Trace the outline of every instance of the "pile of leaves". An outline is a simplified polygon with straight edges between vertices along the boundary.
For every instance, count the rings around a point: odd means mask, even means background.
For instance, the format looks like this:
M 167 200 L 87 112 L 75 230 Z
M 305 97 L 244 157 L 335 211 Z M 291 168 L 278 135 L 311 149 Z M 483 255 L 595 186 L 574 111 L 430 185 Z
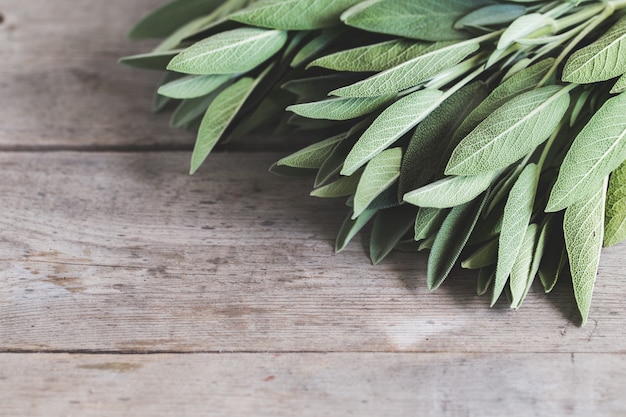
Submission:
M 179 100 L 170 124 L 199 132 L 191 160 L 191 173 L 196 171 L 216 144 L 272 125 L 280 132 L 310 130 L 319 140 L 272 165 L 273 173 L 314 177 L 313 197 L 346 198 L 349 212 L 337 237 L 336 250 L 340 252 L 361 229 L 371 222 L 370 257 L 377 264 L 394 249 L 429 250 L 427 281 L 429 289 L 438 288 L 456 264 L 478 271 L 478 294 L 490 292 L 492 306 L 505 293 L 511 308 L 519 308 L 536 277 L 549 293 L 559 279 L 571 279 L 583 325 L 587 318 L 601 250 L 626 238 L 626 66 L 626 0 L 585 1 L 407 0 L 176 0 L 146 15 L 130 32 L 131 38 L 166 38 L 152 52 L 122 59 L 125 64 L 166 71 L 153 102 L 156 111 L 172 100 Z

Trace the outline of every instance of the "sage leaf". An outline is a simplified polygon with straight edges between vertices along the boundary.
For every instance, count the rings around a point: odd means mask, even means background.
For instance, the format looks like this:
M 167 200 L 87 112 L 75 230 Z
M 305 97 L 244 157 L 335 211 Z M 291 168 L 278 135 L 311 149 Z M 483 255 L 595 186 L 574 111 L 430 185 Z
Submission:
M 271 57 L 283 47 L 287 40 L 286 32 L 253 28 L 239 28 L 214 35 L 198 42 L 181 52 L 173 58 L 167 67 L 168 70 L 189 74 L 205 75 L 214 74 L 227 74 L 244 73 L 256 67 Z
M 429 41 L 450 40 L 456 40 L 465 38 L 467 34 L 453 28 L 453 23 L 466 14 L 491 2 L 484 0 L 448 0 L 444 2 L 436 0 L 407 1 L 401 0 L 384 0 L 367 5 L 354 12 L 348 11 L 342 18 L 345 24 L 367 31 Z
M 563 222 L 564 234 L 569 261 L 575 297 L 582 320 L 582 326 L 586 323 L 589 312 L 593 289 L 597 273 L 603 240 L 603 234 L 606 188 L 606 178 L 603 184 L 597 188 L 596 192 L 587 199 L 574 203 L 566 209 Z
M 283 158 L 276 162 L 276 165 L 284 165 L 296 168 L 315 169 L 320 167 L 333 150 L 336 144 L 346 138 L 346 133 L 343 133 L 312 144 L 288 156 Z
M 180 102 L 180 103 L 172 115 L 170 122 L 171 127 L 183 127 L 201 117 L 206 111 L 210 104 L 215 98 L 217 94 L 210 94 L 205 96 L 191 99 L 186 99 Z
M 386 96 L 359 98 L 331 98 L 326 100 L 299 104 L 288 106 L 287 110 L 291 111 L 301 116 L 315 119 L 338 120 L 347 120 L 359 117 L 370 113 L 390 102 L 396 95 L 384 95 Z
M 530 276 L 531 272 L 531 266 L 533 257 L 535 250 L 535 242 L 537 238 L 538 228 L 537 224 L 532 224 L 528 225 L 523 238 L 523 242 L 518 252 L 510 274 L 511 308 L 518 309 L 526 293 L 526 290 L 533 277 Z
M 421 207 L 450 208 L 471 201 L 486 190 L 497 176 L 498 171 L 491 171 L 472 176 L 458 176 L 448 177 L 419 188 L 408 193 L 403 196 L 403 201 Z
M 198 135 L 194 149 L 192 154 L 190 174 L 194 174 L 204 161 L 237 113 L 251 92 L 255 85 L 255 79 L 246 77 L 239 80 L 222 91 L 218 94 L 208 107 L 198 131 Z
M 501 36 L 498 42 L 497 49 L 501 50 L 505 49 L 512 44 L 521 40 L 539 30 L 546 27 L 550 27 L 554 23 L 554 19 L 539 13 L 531 13 L 520 17 L 510 24 Z
M 479 269 L 495 264 L 497 260 L 498 244 L 498 240 L 494 239 L 483 245 L 476 250 L 461 263 L 461 267 L 467 269 Z
M 338 233 L 335 244 L 335 252 L 340 252 L 345 249 L 354 236 L 365 226 L 378 211 L 377 209 L 366 209 L 355 219 L 351 218 L 353 217 L 351 213 L 345 219 Z
M 421 55 L 356 83 L 334 90 L 329 94 L 344 97 L 368 97 L 394 93 L 415 86 L 445 70 L 455 65 L 474 52 L 479 48 L 479 43 L 467 41 L 459 43 L 438 43 L 433 45 Z
M 565 246 L 558 246 L 558 250 L 551 252 L 550 256 L 546 256 L 540 265 L 538 273 L 545 293 L 551 292 L 557 283 L 567 261 L 567 252 Z
M 623 92 L 626 91 L 626 74 L 624 74 L 616 81 L 614 85 L 610 91 L 610 93 L 614 94 L 618 94 Z
M 548 58 L 518 72 L 499 85 L 482 101 L 476 106 L 458 128 L 454 135 L 452 142 L 453 146 L 450 150 L 449 158 L 454 148 L 466 136 L 482 121 L 500 107 L 513 98 L 519 95 L 535 88 L 554 62 L 554 58 Z M 447 164 L 448 159 L 444 160 Z
M 429 256 L 427 268 L 427 285 L 430 290 L 434 290 L 438 288 L 448 275 L 457 261 L 476 224 L 485 203 L 488 192 L 475 200 L 453 208 L 449 213 L 443 223 L 432 244 L 431 252 Z
M 166 36 L 177 30 L 181 26 L 203 14 L 208 14 L 222 4 L 224 0 L 175 0 L 155 9 L 144 17 L 132 27 L 128 35 L 132 39 L 157 38 Z
M 568 87 L 552 86 L 546 86 L 522 94 L 512 99 L 499 108 L 484 120 L 466 137 L 459 144 L 453 152 L 446 169 L 446 175 L 475 175 L 482 172 L 503 168 L 518 160 L 533 150 L 550 136 L 559 124 L 569 105 Z
M 370 238 L 370 257 L 373 264 L 375 265 L 381 262 L 398 244 L 411 228 L 416 214 L 416 209 L 409 206 L 400 206 L 384 210 L 378 212 L 375 217 Z
M 158 94 L 168 97 L 178 99 L 186 99 L 204 96 L 212 92 L 221 86 L 230 79 L 230 75 L 206 75 L 204 76 L 186 76 L 167 83 L 158 88 Z
M 443 169 L 439 169 L 451 136 L 459 125 L 475 105 L 486 97 L 488 90 L 487 85 L 479 81 L 467 85 L 442 102 L 440 106 L 431 112 L 423 121 L 418 124 L 408 145 L 403 159 L 399 183 L 399 194 L 400 198 L 408 192 L 423 186 L 435 179 L 443 176 Z
M 288 81 L 281 87 L 297 96 L 299 100 L 304 102 L 317 100 L 327 98 L 329 91 L 364 78 L 360 74 L 346 73 L 335 74 L 292 80 Z
M 173 50 L 167 51 L 153 52 L 129 56 L 121 58 L 119 62 L 128 66 L 141 69 L 156 70 L 165 70 L 168 64 L 181 50 Z
M 338 52 L 321 57 L 311 62 L 307 67 L 319 67 L 339 71 L 364 72 L 378 72 L 386 70 L 401 64 L 414 58 L 422 54 L 431 48 L 431 44 L 397 39 L 365 46 L 349 49 Z
M 349 176 L 343 177 L 333 182 L 313 190 L 310 194 L 311 196 L 323 198 L 333 198 L 349 196 L 355 193 L 357 188 L 362 171 L 361 171 Z
M 440 209 L 425 207 L 420 207 L 416 216 L 414 228 L 414 240 L 419 241 L 434 236 L 446 217 L 448 211 Z
M 626 238 L 626 160 L 611 174 L 607 191 L 604 233 L 604 241 L 603 246 L 608 247 L 617 244 Z
M 341 174 L 349 175 L 365 164 L 372 158 L 387 148 L 421 121 L 440 104 L 440 100 L 444 93 L 438 90 L 425 89 L 415 92 L 398 100 L 382 112 L 367 129 L 359 139 L 346 158 Z
M 604 81 L 623 75 L 626 71 L 626 16 L 617 21 L 607 32 L 596 41 L 585 47 L 576 51 L 568 60 L 564 68 L 562 77 L 563 81 L 583 84 Z
M 511 190 L 504 208 L 498 250 L 498 258 L 491 306 L 495 305 L 503 290 L 520 252 L 524 247 L 525 236 L 532 213 L 539 175 L 539 170 L 536 164 L 529 164 L 524 169 L 516 181 Z
M 355 193 L 354 202 L 354 210 L 353 219 L 359 216 L 370 204 L 375 198 L 397 181 L 400 174 L 400 165 L 402 158 L 402 148 L 391 148 L 382 152 L 371 160 L 366 166 L 361 176 Z
M 477 295 L 484 295 L 488 290 L 495 277 L 495 268 L 491 267 L 480 268 L 478 275 L 477 284 Z
M 509 4 L 495 4 L 482 7 L 467 14 L 455 22 L 454 29 L 473 28 L 484 28 L 489 26 L 500 25 L 511 22 L 525 14 L 527 10 L 524 6 Z
M 323 30 L 319 35 L 312 39 L 303 46 L 297 52 L 291 61 L 290 67 L 295 68 L 309 61 L 331 45 L 333 41 L 337 40 L 346 35 L 346 32 L 344 28 L 332 28 Z
M 620 165 L 626 158 L 626 116 L 626 94 L 623 93 L 606 101 L 583 128 L 574 140 L 561 165 L 557 180 L 552 189 L 546 211 L 551 212 L 562 210 L 588 194 L 595 192 L 602 180 Z
M 339 22 L 339 16 L 344 11 L 361 0 L 318 0 L 314 1 L 306 0 L 260 0 L 252 3 L 249 7 L 230 15 L 230 19 L 250 25 L 285 30 L 310 30 L 336 26 Z

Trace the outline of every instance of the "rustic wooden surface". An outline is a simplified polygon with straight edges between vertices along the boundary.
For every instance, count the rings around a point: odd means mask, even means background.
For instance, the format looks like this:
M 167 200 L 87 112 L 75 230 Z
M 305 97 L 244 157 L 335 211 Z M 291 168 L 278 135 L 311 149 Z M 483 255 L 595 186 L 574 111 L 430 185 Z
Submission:
M 160 0 L 36 0 L 30 1 L 2 0 L 0 12 L 0 160 L 0 416 L 322 415 L 545 416 L 625 416 L 623 389 L 626 385 L 625 244 L 604 251 L 588 325 L 580 329 L 569 285 L 561 282 L 549 297 L 536 287 L 517 313 L 500 304 L 489 310 L 487 298 L 474 296 L 475 276 L 459 269 L 435 294 L 425 290 L 425 258 L 398 252 L 378 267 L 368 265 L 362 240 L 357 239 L 342 254 L 332 254 L 333 237 L 346 211 L 341 203 L 308 198 L 309 180 L 288 180 L 267 174 L 267 167 L 281 152 L 214 154 L 196 177 L 187 176 L 190 136 L 167 128 L 167 116 L 147 112 L 155 76 L 116 65 L 117 56 L 140 52 L 143 44 L 128 44 L 123 35 L 130 23 Z

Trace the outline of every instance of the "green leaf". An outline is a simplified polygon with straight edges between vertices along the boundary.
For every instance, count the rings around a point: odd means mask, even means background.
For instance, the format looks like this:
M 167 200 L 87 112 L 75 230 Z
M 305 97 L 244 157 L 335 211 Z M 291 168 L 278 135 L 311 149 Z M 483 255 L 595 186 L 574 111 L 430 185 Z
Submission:
M 162 96 L 156 90 L 153 96 L 152 105 L 151 109 L 153 113 L 158 113 L 172 100 L 168 97 Z M 180 74 L 172 72 L 167 71 L 161 79 L 159 85 L 163 85 L 175 80 L 179 78 Z
M 378 212 L 374 220 L 370 240 L 370 257 L 373 264 L 378 264 L 394 249 L 411 228 L 415 218 L 416 210 L 409 206 L 399 206 Z
M 453 23 L 466 14 L 480 7 L 492 3 L 485 0 L 449 0 L 445 1 L 433 0 L 408 1 L 403 0 L 383 0 L 371 4 L 355 12 L 348 11 L 342 19 L 347 25 L 368 31 L 416 39 L 431 41 L 464 39 L 467 34 L 453 28 Z
M 485 244 L 484 244 L 470 255 L 461 263 L 461 267 L 467 269 L 477 269 L 486 267 L 491 265 L 495 265 L 497 260 L 498 244 L 498 240 L 494 239 Z
M 617 244 L 626 238 L 626 160 L 611 174 L 607 194 L 604 233 L 604 241 L 603 246 L 608 247 Z
M 586 323 L 588 315 L 594 286 L 598 268 L 603 239 L 603 234 L 606 188 L 606 178 L 603 183 L 591 197 L 573 204 L 566 209 L 563 223 L 565 240 L 569 259 L 575 298 L 582 318 L 582 326 Z
M 315 119 L 338 120 L 347 120 L 359 117 L 370 113 L 390 102 L 396 95 L 384 95 L 386 96 L 359 98 L 331 98 L 326 100 L 299 104 L 288 106 L 287 110 L 291 111 L 301 116 Z
M 623 17 L 602 36 L 598 40 L 587 46 L 575 52 L 568 60 L 564 68 L 562 77 L 563 81 L 582 84 L 587 83 L 592 83 L 604 81 L 620 76 L 626 72 L 626 17 Z
M 402 158 L 402 148 L 392 148 L 382 152 L 371 160 L 366 166 L 361 177 L 355 194 L 354 203 L 354 211 L 353 218 L 359 216 L 371 203 L 374 199 L 396 182 L 400 174 L 400 165 Z
M 240 28 L 217 34 L 201 41 L 184 50 L 173 59 L 166 68 L 170 70 L 190 74 L 206 75 L 211 74 L 227 74 L 244 73 L 256 67 L 271 57 L 283 47 L 287 40 L 286 32 L 277 31 L 254 28 Z
M 476 82 L 465 86 L 441 103 L 439 107 L 432 111 L 416 128 L 403 158 L 399 183 L 399 194 L 400 198 L 407 193 L 427 184 L 442 174 L 443 169 L 439 173 L 439 166 L 450 141 L 450 137 L 455 131 L 457 127 L 474 107 L 484 99 L 488 92 L 487 84 L 480 82 Z
M 343 28 L 331 28 L 322 31 L 320 34 L 312 39 L 303 46 L 300 49 L 293 58 L 290 65 L 293 68 L 297 67 L 306 62 L 312 59 L 326 49 L 335 41 L 346 35 L 346 30 Z
M 318 169 L 330 154 L 336 144 L 345 139 L 347 135 L 345 132 L 308 146 L 288 156 L 283 158 L 276 162 L 277 165 L 283 165 L 298 168 L 303 168 Z
M 345 248 L 356 234 L 364 227 L 377 212 L 377 209 L 368 209 L 363 212 L 354 220 L 351 213 L 347 216 L 339 231 L 335 244 L 335 252 L 340 252 L 345 249 Z
M 329 92 L 334 89 L 363 78 L 360 74 L 343 73 L 306 78 L 289 81 L 282 85 L 282 88 L 296 95 L 300 101 L 312 101 L 327 98 Z
M 237 113 L 249 95 L 256 84 L 253 78 L 246 77 L 242 78 L 219 93 L 209 106 L 202 120 L 202 122 L 198 131 L 198 135 L 192 155 L 190 173 L 194 174 L 204 161 Z
M 538 228 L 537 224 L 534 223 L 527 226 L 520 249 L 518 252 L 511 270 L 510 277 L 510 287 L 512 299 L 511 302 L 511 308 L 517 309 L 523 300 L 527 290 L 526 289 L 529 285 L 529 281 L 535 277 L 530 275 L 533 256 L 535 251 L 535 243 L 537 238 Z
M 154 10 L 145 16 L 138 22 L 133 27 L 130 31 L 128 36 L 132 39 L 157 38 L 169 35 L 181 26 L 203 14 L 208 14 L 223 3 L 223 0 L 174 0 Z
M 399 39 L 395 39 L 370 45 L 344 50 L 319 58 L 310 63 L 307 67 L 320 67 L 337 71 L 368 72 L 377 72 L 386 70 L 401 64 L 414 58 L 422 54 L 431 48 L 431 43 L 420 43 Z
M 488 192 L 484 196 L 473 201 L 453 208 L 448 214 L 434 240 L 428 260 L 427 273 L 427 285 L 430 290 L 434 290 L 438 288 L 448 275 L 457 261 L 476 224 L 485 203 Z
M 168 64 L 181 50 L 171 50 L 173 51 L 153 52 L 129 56 L 121 58 L 119 62 L 128 66 L 141 69 L 156 70 L 165 70 Z
M 536 87 L 540 81 L 554 63 L 554 58 L 548 58 L 541 61 L 533 65 L 518 72 L 499 85 L 481 102 L 476 106 L 462 123 L 456 131 L 452 140 L 452 145 L 448 158 L 458 143 L 474 129 L 481 122 L 487 117 L 511 99 Z M 449 162 L 446 158 L 445 163 Z
M 559 86 L 546 86 L 520 95 L 507 102 L 484 120 L 466 137 L 459 144 L 453 152 L 446 169 L 446 175 L 475 175 L 482 172 L 503 168 L 518 160 L 533 150 L 553 133 L 563 117 L 569 105 L 568 87 L 564 88 Z
M 323 198 L 333 198 L 349 196 L 355 193 L 361 176 L 361 172 L 358 172 L 350 176 L 343 177 L 331 183 L 313 190 L 310 194 L 311 196 Z
M 626 91 L 626 74 L 624 74 L 616 81 L 614 85 L 610 91 L 611 94 L 618 94 L 623 92 Z
M 363 134 L 347 156 L 341 174 L 350 175 L 396 141 L 410 130 L 440 104 L 444 92 L 426 89 L 418 91 L 400 99 L 383 111 Z
M 339 17 L 342 12 L 360 1 L 358 0 L 318 0 L 314 1 L 306 0 L 258 0 L 247 8 L 233 14 L 229 17 L 233 20 L 250 25 L 285 30 L 309 30 L 336 26 L 340 23 Z
M 158 94 L 168 97 L 178 99 L 184 99 L 195 98 L 207 95 L 221 86 L 231 78 L 229 75 L 207 75 L 203 76 L 186 76 L 167 83 L 161 86 L 158 90 Z
M 408 193 L 403 196 L 404 201 L 411 204 L 422 207 L 449 208 L 463 204 L 473 200 L 487 189 L 499 173 L 496 171 L 492 171 L 473 176 L 458 176 L 448 177 L 419 188 Z
M 488 290 L 495 277 L 495 268 L 491 267 L 484 267 L 486 268 L 481 268 L 478 274 L 477 285 L 477 295 L 484 295 Z
M 529 164 L 524 169 L 516 181 L 511 190 L 504 209 L 498 249 L 498 257 L 494 287 L 491 306 L 495 305 L 519 256 L 519 252 L 523 249 L 525 236 L 532 213 L 537 186 L 540 173 L 537 164 Z
M 417 85 L 455 65 L 474 52 L 479 49 L 479 43 L 472 41 L 457 43 L 437 43 L 433 45 L 417 57 L 358 82 L 348 86 L 331 91 L 331 95 L 346 97 L 367 97 L 395 93 Z
M 520 17 L 510 24 L 500 38 L 498 42 L 497 49 L 501 50 L 505 49 L 512 44 L 523 39 L 537 31 L 543 28 L 548 27 L 554 24 L 554 19 L 539 13 L 531 13 Z
M 543 261 L 540 265 L 538 273 L 545 292 L 548 293 L 552 291 L 556 284 L 560 276 L 567 261 L 567 252 L 565 246 L 558 246 L 558 250 L 545 257 Z M 552 246 L 548 245 L 546 246 L 549 248 Z
M 180 103 L 172 115 L 170 122 L 171 127 L 183 127 L 187 125 L 203 115 L 206 111 L 210 104 L 215 98 L 217 94 L 213 93 L 206 96 L 190 99 L 186 99 L 180 102 Z
M 447 210 L 425 207 L 420 207 L 417 214 L 414 227 L 414 240 L 417 241 L 425 239 L 435 235 L 448 214 Z
M 552 212 L 561 210 L 596 190 L 603 179 L 619 166 L 626 158 L 626 94 L 623 93 L 608 100 L 604 104 L 594 115 L 574 140 L 562 163 L 557 180 L 551 192 L 546 211 Z
M 492 26 L 505 24 L 511 22 L 526 13 L 527 9 L 523 6 L 508 4 L 495 4 L 482 7 L 469 13 L 458 20 L 456 22 L 453 27 L 456 29 L 471 28 L 484 28 L 488 26 Z

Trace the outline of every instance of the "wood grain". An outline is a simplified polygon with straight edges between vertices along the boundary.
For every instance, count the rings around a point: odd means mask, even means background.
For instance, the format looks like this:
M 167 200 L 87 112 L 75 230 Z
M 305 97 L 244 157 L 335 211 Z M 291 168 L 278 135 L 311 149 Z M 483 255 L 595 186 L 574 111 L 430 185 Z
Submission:
M 258 354 L 130 355 L 0 354 L 0 386 L 11 390 L 0 389 L 0 416 L 28 415 L 32 417 L 56 415 L 71 416 L 220 416 L 231 415 L 248 416 L 402 416 L 480 417 L 521 416 L 622 416 L 626 414 L 626 404 L 623 400 L 623 387 L 626 383 L 626 356 L 610 354 L 342 354 Z
M 267 174 L 266 169 L 280 154 L 214 154 L 198 176 L 187 176 L 188 152 L 116 153 L 53 152 L 0 154 L 0 164 L 3 168 L 0 261 L 0 350 L 153 352 L 294 351 L 588 352 L 626 352 L 626 327 L 622 298 L 626 285 L 621 276 L 624 268 L 623 245 L 604 252 L 588 326 L 580 329 L 570 287 L 562 283 L 547 297 L 536 288 L 517 313 L 502 304 L 489 310 L 487 298 L 474 296 L 475 275 L 459 270 L 434 294 L 425 287 L 425 256 L 398 252 L 380 266 L 370 266 L 359 238 L 343 254 L 332 254 L 333 237 L 346 211 L 342 203 L 307 197 L 309 180 L 290 180 Z
M 104 1 L 82 0 L 3 0 L 0 7 L 4 20 L 0 27 L 0 55 L 2 59 L 0 72 L 0 148 L 31 148 L 35 146 L 61 147 L 154 146 L 189 145 L 193 135 L 168 127 L 168 115 L 150 115 L 150 107 L 152 93 L 160 75 L 151 71 L 134 70 L 116 63 L 121 56 L 146 52 L 155 42 L 132 43 L 126 38 L 126 34 L 134 21 L 157 5 L 162 4 L 162 0 L 110 0 Z

